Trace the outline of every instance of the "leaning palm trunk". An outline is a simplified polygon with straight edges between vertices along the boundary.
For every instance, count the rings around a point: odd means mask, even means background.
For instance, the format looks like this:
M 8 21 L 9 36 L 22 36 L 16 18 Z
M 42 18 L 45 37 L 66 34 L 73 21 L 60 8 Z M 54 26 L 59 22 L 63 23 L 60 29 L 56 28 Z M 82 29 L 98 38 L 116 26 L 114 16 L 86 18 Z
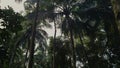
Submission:
M 32 32 L 30 40 L 30 48 L 29 53 L 30 53 L 29 57 L 28 68 L 33 68 L 34 62 L 34 52 L 35 44 L 35 40 L 36 28 L 37 21 L 38 15 L 39 2 L 39 0 L 37 0 L 36 13 L 34 21 L 34 24 L 32 26 Z

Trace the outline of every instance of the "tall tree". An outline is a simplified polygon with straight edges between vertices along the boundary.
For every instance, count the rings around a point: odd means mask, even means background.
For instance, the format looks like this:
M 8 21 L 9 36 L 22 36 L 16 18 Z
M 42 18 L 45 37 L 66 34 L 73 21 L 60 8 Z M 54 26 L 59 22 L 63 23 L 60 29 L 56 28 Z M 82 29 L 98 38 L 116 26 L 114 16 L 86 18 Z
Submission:
M 29 59 L 28 68 L 33 68 L 34 60 L 34 54 L 35 42 L 35 38 L 36 30 L 36 26 L 38 22 L 37 19 L 38 21 L 38 14 L 39 4 L 39 0 L 37 0 L 36 8 L 35 12 L 36 10 L 36 13 L 34 21 L 32 28 L 31 40 L 29 41 L 31 42 L 30 45 L 30 53 L 29 57 L 30 55 Z

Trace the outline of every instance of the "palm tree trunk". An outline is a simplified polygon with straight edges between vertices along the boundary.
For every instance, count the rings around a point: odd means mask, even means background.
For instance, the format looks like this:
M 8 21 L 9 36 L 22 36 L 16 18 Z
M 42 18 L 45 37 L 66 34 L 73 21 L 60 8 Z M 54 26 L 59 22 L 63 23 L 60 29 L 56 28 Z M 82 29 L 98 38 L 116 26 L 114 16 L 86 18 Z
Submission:
M 27 58 L 30 46 L 29 47 L 30 43 L 30 38 L 28 38 L 28 40 L 26 41 L 28 41 L 26 54 L 25 55 L 24 66 L 24 68 L 26 68 L 26 63 L 28 58 Z
M 55 51 L 56 39 L 56 32 L 57 32 L 55 20 L 54 21 L 54 26 L 55 30 L 54 35 L 53 48 L 53 68 L 56 68 L 55 63 Z
M 29 57 L 28 68 L 33 68 L 34 62 L 34 54 L 35 42 L 35 38 L 36 30 L 36 26 L 38 18 L 38 12 L 39 4 L 39 0 L 37 0 L 36 11 L 36 13 L 34 23 L 32 27 L 32 32 L 30 42 L 30 52 L 29 50 L 30 54 Z
M 75 49 L 73 36 L 73 32 L 71 28 L 70 32 L 70 36 L 72 47 L 73 60 L 73 68 L 76 68 L 76 60 Z
M 73 63 L 72 61 L 73 65 L 73 68 L 76 68 L 76 60 L 75 49 L 74 40 L 73 36 L 72 25 L 70 21 L 71 21 L 68 15 L 68 19 L 67 17 L 68 21 L 70 34 L 70 38 L 72 47 L 72 53 Z

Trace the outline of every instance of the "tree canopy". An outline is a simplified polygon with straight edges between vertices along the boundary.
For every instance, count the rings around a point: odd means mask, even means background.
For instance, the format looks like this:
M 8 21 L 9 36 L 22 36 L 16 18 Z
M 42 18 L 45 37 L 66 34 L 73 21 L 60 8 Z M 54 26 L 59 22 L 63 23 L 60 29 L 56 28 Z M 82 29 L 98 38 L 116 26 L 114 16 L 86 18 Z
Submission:
M 14 12 L 12 8 L 8 6 L 8 9 L 0 9 L 0 67 L 3 68 L 119 68 L 120 66 L 120 34 L 120 2 L 116 0 L 26 0 L 24 3 L 25 10 L 26 14 L 23 16 L 19 13 Z M 54 26 L 54 36 L 48 36 L 48 34 L 44 28 L 44 27 L 50 29 Z M 56 36 L 58 29 L 62 30 L 61 31 L 60 36 Z M 17 2 L 21 2 L 23 0 L 14 0 Z M 52 22 L 55 25 L 51 25 Z

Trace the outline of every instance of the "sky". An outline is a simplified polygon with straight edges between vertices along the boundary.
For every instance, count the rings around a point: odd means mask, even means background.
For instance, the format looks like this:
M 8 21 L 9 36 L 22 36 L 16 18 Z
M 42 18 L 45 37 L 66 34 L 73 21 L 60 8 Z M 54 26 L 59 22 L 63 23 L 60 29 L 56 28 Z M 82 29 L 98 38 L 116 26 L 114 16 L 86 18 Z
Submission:
M 15 12 L 19 12 L 24 11 L 24 5 L 23 4 L 25 0 L 24 0 L 20 3 L 16 3 L 15 0 L 1 0 L 0 3 L 1 8 L 4 8 L 8 6 L 8 5 L 12 7 L 15 11 Z
M 20 12 L 18 13 L 24 12 L 24 5 L 23 5 L 25 0 L 24 0 L 20 3 L 16 3 L 15 0 L 0 0 L 0 5 L 2 9 L 3 9 L 9 5 L 9 6 L 13 8 L 15 12 Z M 50 36 L 54 36 L 54 27 L 53 27 L 50 29 L 45 28 L 45 30 L 48 34 Z M 61 35 L 60 34 L 60 30 L 57 30 L 57 36 Z M 55 24 L 52 23 L 51 25 L 53 26 Z

